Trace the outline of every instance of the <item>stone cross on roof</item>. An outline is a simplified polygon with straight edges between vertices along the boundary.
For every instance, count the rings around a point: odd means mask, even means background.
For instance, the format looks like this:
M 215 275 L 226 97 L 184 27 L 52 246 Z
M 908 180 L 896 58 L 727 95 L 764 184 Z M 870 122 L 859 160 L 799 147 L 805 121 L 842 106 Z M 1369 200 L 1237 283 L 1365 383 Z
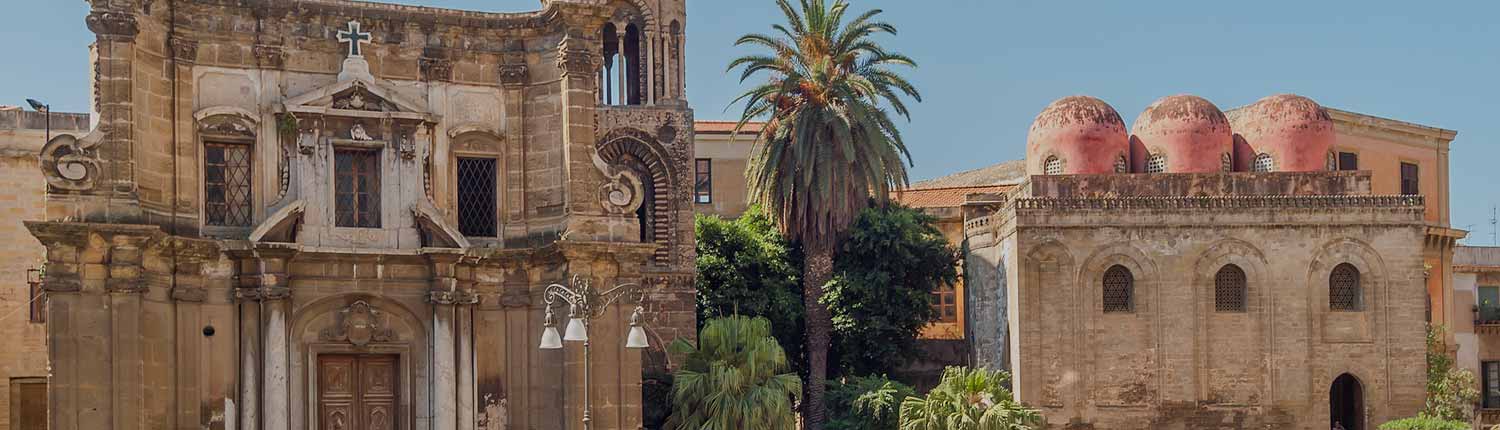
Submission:
M 342 43 L 349 43 L 349 57 L 362 57 L 362 44 L 371 43 L 372 38 L 370 33 L 361 31 L 360 23 L 356 21 L 349 21 L 347 30 L 340 30 L 337 34 L 337 40 Z

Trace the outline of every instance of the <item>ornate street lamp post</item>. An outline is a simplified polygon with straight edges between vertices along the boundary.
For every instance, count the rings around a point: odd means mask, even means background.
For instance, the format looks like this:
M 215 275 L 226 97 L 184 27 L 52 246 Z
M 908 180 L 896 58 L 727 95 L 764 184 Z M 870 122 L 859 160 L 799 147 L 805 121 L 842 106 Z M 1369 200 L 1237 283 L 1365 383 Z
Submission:
M 633 283 L 623 284 L 602 292 L 595 290 L 588 279 L 575 276 L 573 280 L 574 289 L 558 284 L 549 285 L 544 292 L 546 307 L 544 330 L 541 338 L 540 349 L 547 350 L 563 349 L 563 341 L 583 343 L 584 363 L 584 406 L 582 422 L 585 430 L 591 429 L 591 399 L 589 387 L 591 374 L 590 363 L 591 358 L 588 328 L 593 320 L 601 317 L 610 306 L 623 298 L 632 297 L 636 298 L 636 306 L 631 316 L 630 329 L 626 341 L 626 348 L 643 349 L 649 346 L 644 329 L 641 325 L 644 309 L 640 304 L 644 300 L 642 286 Z M 560 336 L 555 321 L 553 307 L 560 301 L 569 304 L 569 320 L 564 334 Z

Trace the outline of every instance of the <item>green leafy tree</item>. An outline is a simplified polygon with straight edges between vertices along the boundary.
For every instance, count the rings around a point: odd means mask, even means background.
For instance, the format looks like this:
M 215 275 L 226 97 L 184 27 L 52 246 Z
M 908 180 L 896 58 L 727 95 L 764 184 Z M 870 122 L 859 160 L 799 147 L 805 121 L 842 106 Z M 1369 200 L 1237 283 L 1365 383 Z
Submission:
M 827 426 L 827 430 L 897 430 L 899 425 L 899 407 L 902 400 L 915 395 L 913 388 L 904 384 L 883 377 L 867 376 L 828 381 L 828 403 L 830 418 Z
M 1006 372 L 958 367 L 946 368 L 940 384 L 923 397 L 909 397 L 900 405 L 900 430 L 1029 430 L 1041 428 L 1043 421 L 1039 413 L 1016 403 L 1007 387 L 1009 376 Z
M 677 430 L 790 430 L 796 428 L 793 403 L 801 394 L 802 384 L 796 373 L 790 373 L 785 353 L 770 333 L 770 322 L 763 318 L 734 316 L 709 320 L 700 332 L 697 347 L 680 338 L 668 348 L 682 365 L 675 373 L 672 389 L 673 411 L 666 428 Z
M 747 34 L 735 44 L 763 48 L 768 52 L 738 58 L 730 63 L 729 70 L 743 68 L 741 81 L 764 75 L 764 81 L 745 92 L 736 102 L 745 101 L 740 124 L 760 118 L 767 121 L 753 149 L 746 177 L 752 202 L 762 205 L 791 240 L 801 241 L 805 253 L 803 285 L 806 311 L 809 376 L 804 418 L 808 429 L 821 430 L 827 416 L 823 401 L 832 323 L 827 307 L 821 303 L 824 285 L 832 278 L 834 253 L 840 240 L 869 198 L 888 199 L 889 191 L 905 187 L 909 183 L 905 163 L 911 159 L 890 112 L 910 118 L 902 95 L 920 101 L 919 91 L 892 68 L 916 66 L 910 58 L 887 50 L 873 39 L 876 35 L 897 33 L 895 26 L 879 20 L 880 9 L 851 16 L 846 0 L 776 0 L 787 22 L 773 25 L 774 34 Z
M 1473 373 L 1463 369 L 1455 368 L 1453 359 L 1449 356 L 1443 326 L 1429 326 L 1426 339 L 1427 381 L 1427 402 L 1423 415 L 1439 420 L 1471 422 L 1474 412 L 1474 406 L 1479 399 L 1478 383 Z
M 800 256 L 782 237 L 759 208 L 752 207 L 739 218 L 731 221 L 714 216 L 697 215 L 695 225 L 697 244 L 697 314 L 700 324 L 714 318 L 738 315 L 767 318 L 771 323 L 773 334 L 799 373 L 805 367 L 800 365 L 804 335 L 802 294 L 798 280 L 800 276 Z
M 942 286 L 956 282 L 959 254 L 936 227 L 936 218 L 917 210 L 897 205 L 865 209 L 855 221 L 836 258 L 834 280 L 827 287 L 823 301 L 831 311 L 834 330 L 834 351 L 838 371 L 847 375 L 881 374 L 896 369 L 919 354 L 918 339 L 921 330 L 937 319 L 932 306 L 932 292 Z
M 1379 426 L 1379 430 L 1468 430 L 1472 428 L 1468 422 L 1447 420 L 1422 415 L 1417 417 L 1400 419 L 1387 422 Z

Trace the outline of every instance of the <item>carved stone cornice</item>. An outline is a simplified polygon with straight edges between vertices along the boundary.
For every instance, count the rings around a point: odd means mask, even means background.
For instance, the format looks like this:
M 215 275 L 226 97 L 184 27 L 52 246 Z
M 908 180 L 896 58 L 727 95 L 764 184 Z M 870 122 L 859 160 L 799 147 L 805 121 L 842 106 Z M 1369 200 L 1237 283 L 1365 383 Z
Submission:
M 283 69 L 285 66 L 285 62 L 287 55 L 283 47 L 278 45 L 268 45 L 258 44 L 253 47 L 253 51 L 258 61 L 260 67 L 272 69 Z
M 562 71 L 565 76 L 592 76 L 597 70 L 596 55 L 587 40 L 576 38 L 572 36 L 566 36 L 558 46 L 557 65 Z
M 120 12 L 104 11 L 93 11 L 86 19 L 86 24 L 88 28 L 101 38 L 109 39 L 127 42 L 133 42 L 139 31 L 136 18 L 132 14 Z
M 134 278 L 111 278 L 106 281 L 106 285 L 107 291 L 111 293 L 132 294 L 143 294 L 150 291 L 150 287 L 147 284 L 144 279 Z
M 197 41 L 178 37 L 170 38 L 168 43 L 174 59 L 180 64 L 192 65 L 196 63 L 199 43 Z
M 1263 208 L 1286 209 L 1309 208 L 1386 208 L 1419 209 L 1425 208 L 1423 196 L 1389 195 L 1335 195 L 1331 196 L 1219 196 L 1197 197 L 1131 197 L 1109 198 L 1032 198 L 1015 200 L 1015 208 L 1019 210 L 1051 209 L 1055 210 L 1120 209 L 1250 209 Z
M 451 291 L 430 291 L 428 299 L 429 304 L 442 305 L 473 305 L 479 303 L 479 296 L 472 291 L 464 290 L 455 290 Z
M 530 307 L 533 303 L 531 295 L 524 286 L 516 288 L 508 288 L 504 290 L 498 298 L 498 305 L 502 308 L 523 308 Z
M 260 300 L 265 301 L 272 301 L 287 300 L 291 298 L 292 294 L 291 289 L 286 287 L 261 287 Z
M 197 303 L 202 303 L 206 301 L 207 297 L 207 293 L 206 289 L 199 287 L 178 287 L 171 290 L 171 298 L 175 301 Z
M 426 81 L 434 81 L 447 82 L 453 80 L 453 62 L 445 58 L 437 58 L 424 56 L 419 58 L 419 66 L 421 70 L 422 79 Z
M 235 288 L 232 297 L 238 301 L 260 301 L 264 295 L 260 288 Z
M 526 85 L 529 80 L 529 67 L 524 64 L 502 64 L 499 69 L 500 75 L 500 81 L 504 87 L 517 87 Z

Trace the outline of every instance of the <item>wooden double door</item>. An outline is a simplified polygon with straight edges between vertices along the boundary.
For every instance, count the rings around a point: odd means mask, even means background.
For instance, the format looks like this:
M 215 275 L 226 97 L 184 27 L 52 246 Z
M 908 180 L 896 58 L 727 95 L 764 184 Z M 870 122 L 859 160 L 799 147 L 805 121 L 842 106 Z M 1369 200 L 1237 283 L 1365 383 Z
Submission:
M 397 430 L 399 397 L 398 381 L 399 369 L 397 355 L 347 354 L 326 354 L 318 356 L 318 411 L 321 430 Z

